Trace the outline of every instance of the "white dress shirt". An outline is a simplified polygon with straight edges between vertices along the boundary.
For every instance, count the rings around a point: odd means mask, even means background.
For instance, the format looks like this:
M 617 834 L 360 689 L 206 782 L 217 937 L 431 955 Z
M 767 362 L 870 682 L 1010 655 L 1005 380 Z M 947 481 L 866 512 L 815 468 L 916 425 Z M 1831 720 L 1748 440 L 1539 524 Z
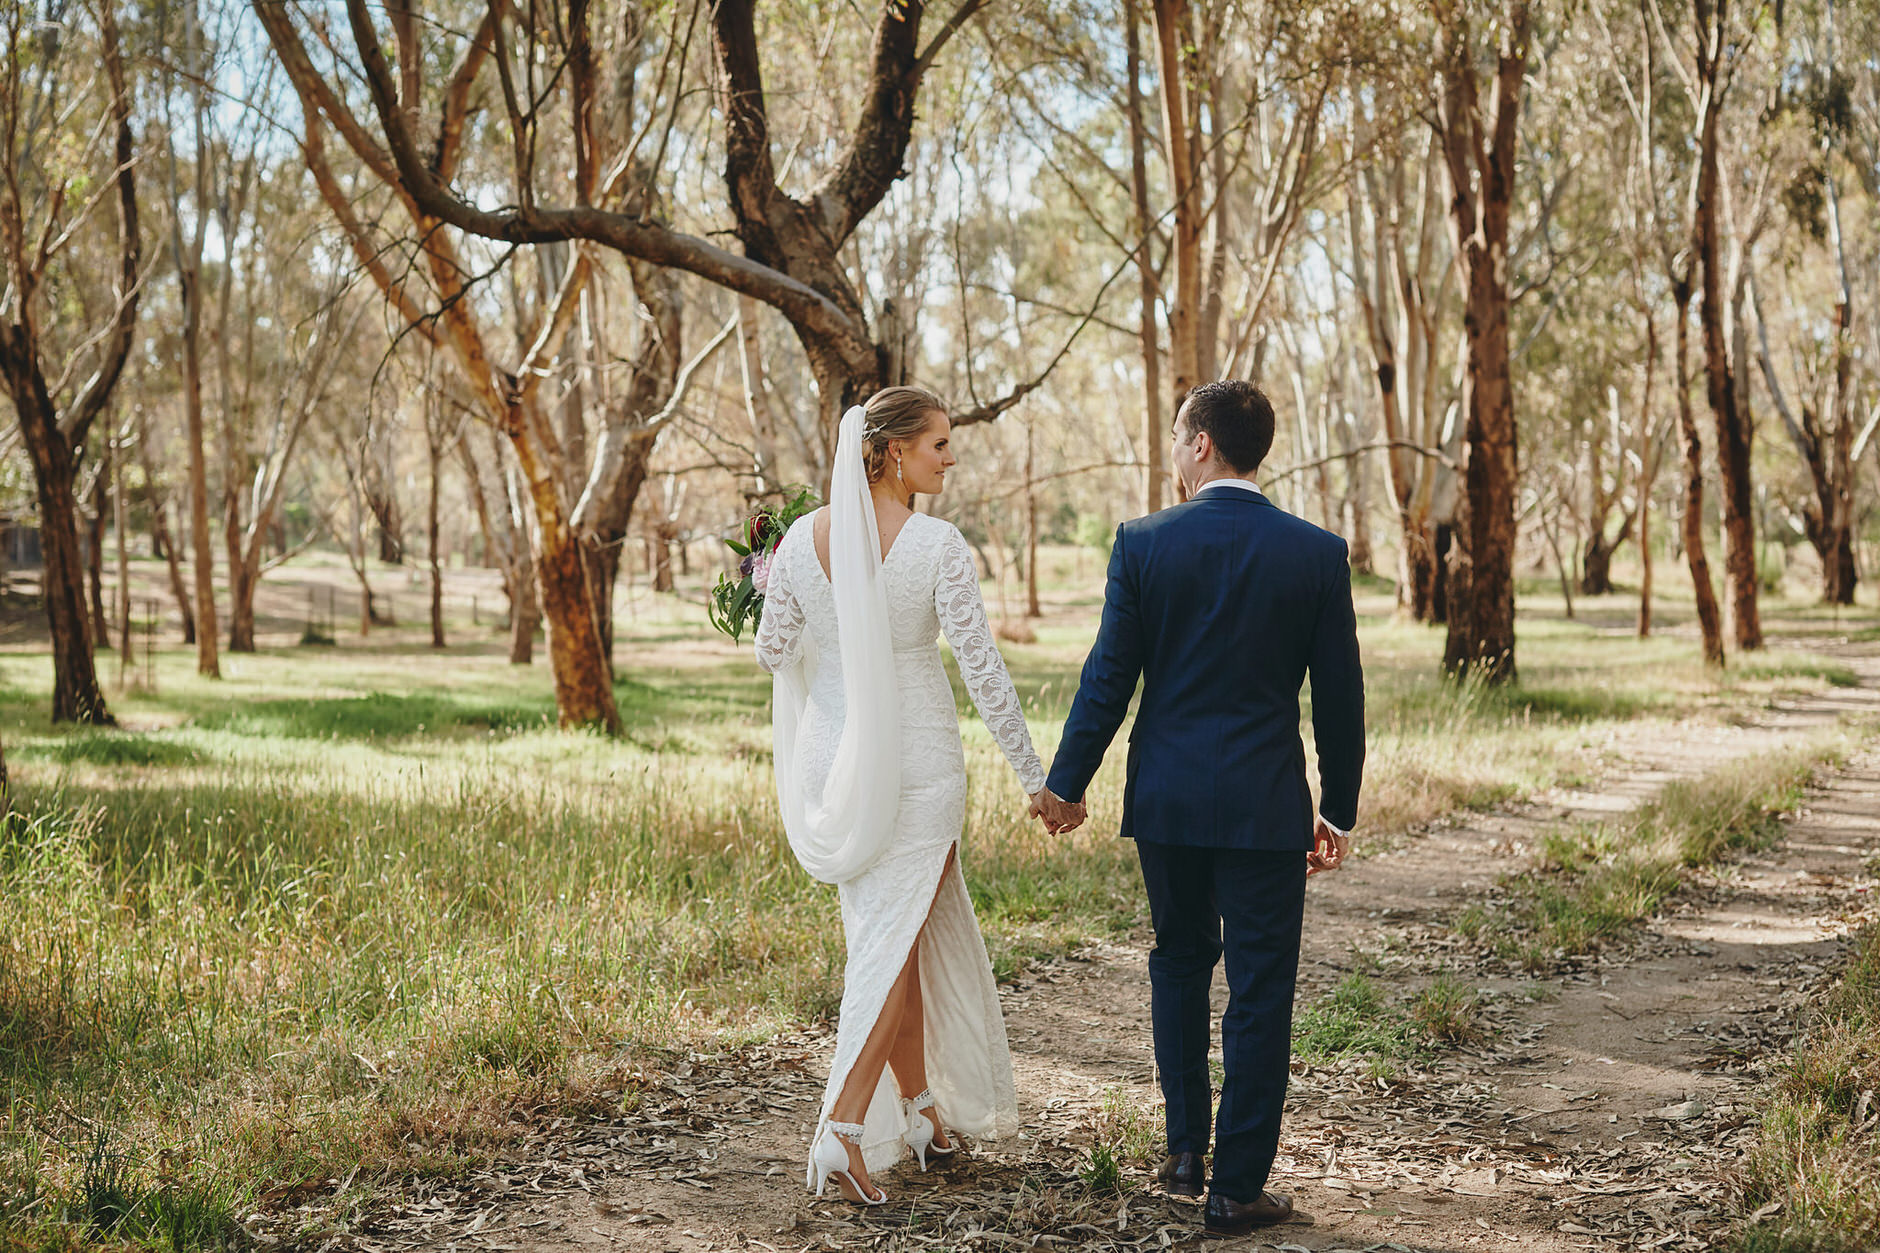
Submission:
M 1251 492 L 1258 493 L 1259 489 L 1256 483 L 1250 479 L 1235 477 L 1224 477 L 1211 480 L 1198 489 L 1196 495 L 1208 490 L 1217 486 L 1224 486 Z

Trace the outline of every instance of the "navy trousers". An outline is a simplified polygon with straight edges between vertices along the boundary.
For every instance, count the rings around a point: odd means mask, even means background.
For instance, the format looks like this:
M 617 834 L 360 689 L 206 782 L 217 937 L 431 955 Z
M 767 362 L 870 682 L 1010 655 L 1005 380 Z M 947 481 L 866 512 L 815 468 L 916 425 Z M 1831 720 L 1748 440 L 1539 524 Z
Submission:
M 1289 1069 L 1292 1013 L 1300 945 L 1307 864 L 1304 852 L 1225 849 L 1137 842 L 1156 942 L 1149 959 L 1155 1058 L 1165 1102 L 1169 1153 L 1209 1152 L 1212 1095 L 1208 1061 L 1211 1025 L 1210 991 L 1214 970 L 1224 956 L 1229 998 L 1221 1026 L 1224 1078 L 1214 1144 L 1211 1191 L 1243 1204 L 1259 1199 L 1275 1160 Z

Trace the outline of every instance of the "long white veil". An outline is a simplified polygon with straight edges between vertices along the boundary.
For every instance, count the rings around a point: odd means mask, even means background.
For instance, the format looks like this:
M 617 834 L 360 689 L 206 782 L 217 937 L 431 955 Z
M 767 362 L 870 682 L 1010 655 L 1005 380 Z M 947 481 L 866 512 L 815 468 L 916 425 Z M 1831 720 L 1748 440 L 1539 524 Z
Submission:
M 844 695 L 844 721 L 836 755 L 820 795 L 806 795 L 797 774 L 797 736 L 807 702 L 809 668 L 816 664 L 812 650 L 805 650 L 805 660 L 775 673 L 773 688 L 774 761 L 784 825 L 791 847 L 806 871 L 821 882 L 840 883 L 857 877 L 879 858 L 892 836 L 900 798 L 900 742 L 897 686 L 877 521 L 864 464 L 864 409 L 855 405 L 842 417 L 830 487 L 830 578 L 836 610 Z

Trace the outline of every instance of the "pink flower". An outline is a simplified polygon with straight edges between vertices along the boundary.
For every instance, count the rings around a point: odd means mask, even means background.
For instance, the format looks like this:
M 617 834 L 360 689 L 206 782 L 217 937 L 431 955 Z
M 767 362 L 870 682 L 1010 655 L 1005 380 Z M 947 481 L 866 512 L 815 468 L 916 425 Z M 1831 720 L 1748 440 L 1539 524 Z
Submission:
M 773 556 L 767 553 L 754 554 L 750 574 L 754 589 L 757 593 L 762 594 L 766 593 L 767 589 L 769 567 Z

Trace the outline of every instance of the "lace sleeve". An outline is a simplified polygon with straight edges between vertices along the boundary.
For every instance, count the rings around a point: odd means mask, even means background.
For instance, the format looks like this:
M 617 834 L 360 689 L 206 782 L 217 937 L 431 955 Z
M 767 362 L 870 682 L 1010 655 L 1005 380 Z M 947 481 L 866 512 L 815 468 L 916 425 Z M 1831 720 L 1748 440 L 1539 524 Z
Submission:
M 801 659 L 803 652 L 804 614 L 793 585 L 791 570 L 795 560 L 795 534 L 788 534 L 775 552 L 769 569 L 763 609 L 755 639 L 756 658 L 761 668 L 773 674 L 794 664 Z
M 934 595 L 936 613 L 973 702 L 1015 772 L 1026 795 L 1033 795 L 1045 785 L 1046 773 L 1034 749 L 1020 702 L 988 622 L 970 549 L 959 531 L 950 527 L 944 543 Z

